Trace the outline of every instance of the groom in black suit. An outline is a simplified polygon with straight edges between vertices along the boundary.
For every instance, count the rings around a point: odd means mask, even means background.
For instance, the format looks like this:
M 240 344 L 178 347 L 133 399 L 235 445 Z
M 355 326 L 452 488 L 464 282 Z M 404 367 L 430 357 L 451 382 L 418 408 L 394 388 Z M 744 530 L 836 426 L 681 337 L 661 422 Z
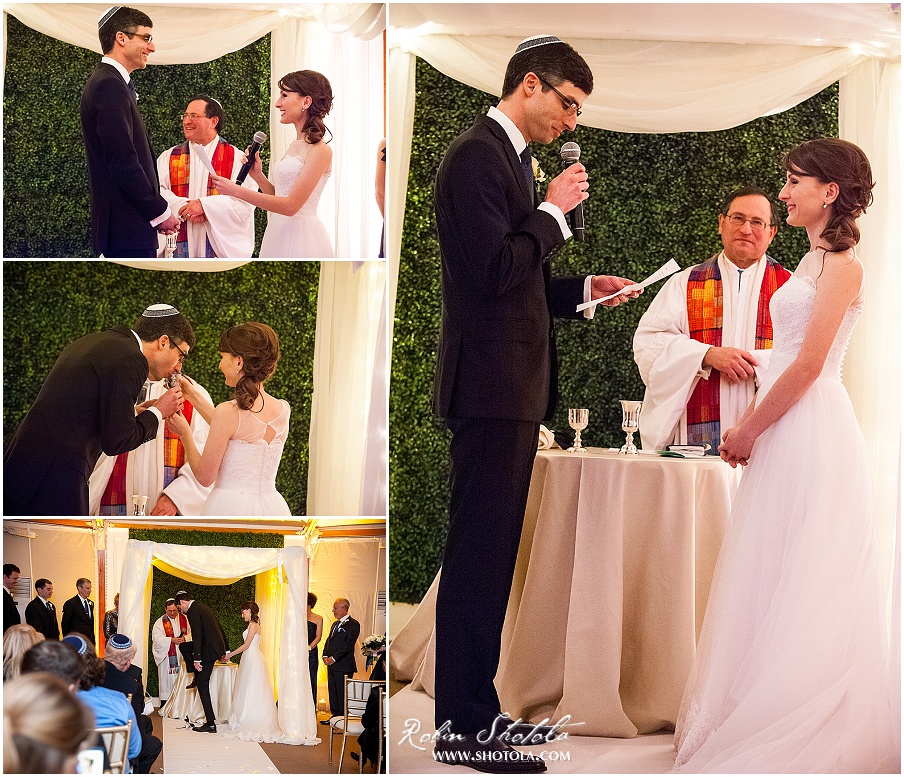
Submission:
M 129 257 L 155 257 L 157 249 L 157 231 L 172 233 L 179 223 L 160 194 L 155 155 L 137 104 L 137 93 L 130 77 L 132 71 L 145 68 L 150 54 L 154 52 L 151 18 L 133 8 L 113 6 L 98 21 L 98 35 L 104 56 L 86 83 L 80 101 L 81 126 L 87 153 L 91 201 L 91 225 L 93 249 L 106 258 Z
M 549 143 L 567 129 L 574 130 L 581 105 L 593 89 L 593 74 L 574 49 L 550 35 L 523 41 L 507 66 L 501 102 L 450 145 L 437 173 L 435 198 L 442 265 L 443 312 L 433 410 L 444 419 L 452 432 L 450 522 L 436 604 L 436 723 L 465 739 L 436 741 L 435 758 L 445 763 L 475 766 L 492 771 L 527 773 L 546 770 L 542 760 L 512 750 L 506 742 L 476 735 L 492 729 L 501 708 L 493 682 L 499 661 L 501 633 L 514 570 L 540 422 L 554 413 L 557 397 L 557 362 L 552 317 L 581 318 L 574 310 L 579 303 L 618 292 L 632 281 L 608 276 L 554 277 L 549 260 L 571 235 L 563 216 L 587 197 L 587 175 L 582 164 L 573 164 L 549 183 L 544 203 L 539 203 L 527 142 Z M 637 295 L 627 292 L 609 302 L 613 305 Z
M 186 592 L 180 592 L 175 597 L 176 605 L 188 620 L 193 640 L 182 645 L 191 646 L 194 670 L 196 674 L 195 682 L 206 717 L 205 725 L 193 726 L 193 731 L 216 733 L 216 722 L 209 689 L 210 678 L 216 661 L 224 659 L 227 651 L 227 642 L 225 634 L 217 617 L 209 607 L 200 602 L 194 601 Z
M 192 328 L 176 309 L 168 305 L 153 305 L 139 317 L 132 330 L 119 324 L 101 333 L 87 334 L 66 347 L 53 365 L 34 402 L 13 435 L 4 454 L 4 515 L 89 515 L 88 481 L 102 451 L 112 457 L 155 439 L 159 423 L 182 407 L 181 390 L 178 386 L 136 414 L 136 401 L 146 380 L 158 381 L 177 370 L 196 340 Z

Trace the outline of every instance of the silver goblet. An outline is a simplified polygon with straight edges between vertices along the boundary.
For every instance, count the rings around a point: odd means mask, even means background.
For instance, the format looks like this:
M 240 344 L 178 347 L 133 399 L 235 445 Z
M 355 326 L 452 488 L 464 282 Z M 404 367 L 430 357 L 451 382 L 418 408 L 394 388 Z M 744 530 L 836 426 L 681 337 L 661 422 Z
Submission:
M 174 388 L 179 385 L 179 380 L 180 372 L 176 371 L 164 378 L 164 386 L 168 389 Z
M 133 510 L 132 515 L 135 516 L 146 516 L 146 504 L 148 500 L 148 496 L 142 495 L 132 495 Z
M 638 451 L 633 442 L 633 436 L 639 427 L 639 417 L 643 403 L 642 401 L 636 401 L 620 400 L 623 413 L 623 418 L 621 427 L 626 433 L 626 443 L 621 448 L 619 452 L 623 454 L 637 455 Z
M 571 408 L 568 412 L 568 419 L 570 427 L 575 430 L 575 437 L 574 444 L 567 450 L 571 452 L 582 452 L 586 450 L 581 443 L 581 431 L 587 427 L 589 419 L 589 409 L 579 409 Z

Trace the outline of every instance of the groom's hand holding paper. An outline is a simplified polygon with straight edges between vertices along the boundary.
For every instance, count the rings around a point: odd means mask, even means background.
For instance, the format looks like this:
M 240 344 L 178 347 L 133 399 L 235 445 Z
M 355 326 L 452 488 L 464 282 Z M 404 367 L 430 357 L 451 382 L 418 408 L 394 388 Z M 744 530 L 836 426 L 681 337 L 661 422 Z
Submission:
M 602 304 L 613 307 L 637 297 L 642 292 L 642 288 L 632 280 L 619 277 L 598 275 L 593 277 L 591 284 L 591 296 L 593 301 L 577 308 L 580 310 L 593 305 L 599 300 Z

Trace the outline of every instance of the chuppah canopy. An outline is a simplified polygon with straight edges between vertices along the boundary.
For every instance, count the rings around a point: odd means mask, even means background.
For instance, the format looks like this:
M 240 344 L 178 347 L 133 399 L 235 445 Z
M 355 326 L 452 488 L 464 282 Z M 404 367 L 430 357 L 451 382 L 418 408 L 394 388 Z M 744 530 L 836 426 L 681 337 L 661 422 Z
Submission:
M 396 164 L 389 168 L 390 311 L 394 310 L 413 126 L 416 55 L 451 78 L 499 96 L 506 64 L 521 39 L 538 34 L 553 34 L 572 44 L 587 61 L 595 76 L 595 90 L 582 107 L 581 125 L 624 132 L 656 133 L 718 130 L 785 110 L 840 80 L 839 135 L 863 148 L 870 160 L 875 183 L 875 203 L 860 221 L 863 238 L 856 251 L 866 267 L 866 307 L 851 343 L 843 376 L 865 435 L 878 494 L 879 514 L 884 538 L 893 538 L 900 479 L 900 209 L 900 8 L 899 4 L 637 4 L 602 3 L 596 4 L 394 4 L 389 34 L 390 135 Z M 781 175 L 776 158 L 776 181 Z
M 320 203 L 320 215 L 331 237 L 337 257 L 363 258 L 375 256 L 383 226 L 373 198 L 372 176 L 362 176 L 363 170 L 372 170 L 378 142 L 385 136 L 383 50 L 381 35 L 385 27 L 385 6 L 379 3 L 249 4 L 141 4 L 139 8 L 153 19 L 155 51 L 148 65 L 195 64 L 212 60 L 242 48 L 271 32 L 270 113 L 268 140 L 271 161 L 279 160 L 295 137 L 295 128 L 280 123 L 280 114 L 273 105 L 279 94 L 277 80 L 287 73 L 308 68 L 324 73 L 331 83 L 335 99 L 327 123 L 334 136 L 333 172 Z M 16 3 L 4 5 L 4 10 L 26 25 L 46 35 L 100 53 L 96 22 L 110 5 L 83 3 Z M 230 139 L 242 149 L 249 139 Z
M 153 566 L 198 585 L 227 585 L 253 574 L 256 578 L 256 599 L 268 628 L 261 633 L 262 650 L 266 651 L 265 641 L 279 636 L 279 660 L 277 680 L 279 727 L 286 734 L 288 744 L 317 744 L 317 718 L 311 699 L 310 679 L 307 660 L 308 650 L 306 615 L 307 599 L 308 559 L 305 548 L 297 546 L 278 548 L 192 547 L 143 541 L 128 540 L 120 588 L 120 632 L 129 636 L 139 648 L 134 663 L 144 669 L 147 677 L 148 643 Z M 203 602 L 203 595 L 190 591 L 193 597 Z

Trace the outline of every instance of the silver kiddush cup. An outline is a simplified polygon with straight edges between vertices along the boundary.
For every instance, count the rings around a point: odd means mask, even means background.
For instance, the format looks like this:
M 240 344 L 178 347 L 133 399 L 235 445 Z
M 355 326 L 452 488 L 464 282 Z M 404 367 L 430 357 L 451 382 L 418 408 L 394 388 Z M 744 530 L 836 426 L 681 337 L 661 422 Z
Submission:
M 639 430 L 639 417 L 643 403 L 642 401 L 636 401 L 620 400 L 623 414 L 621 429 L 626 432 L 626 443 L 620 448 L 620 454 L 637 455 L 638 451 L 633 442 L 633 434 Z

